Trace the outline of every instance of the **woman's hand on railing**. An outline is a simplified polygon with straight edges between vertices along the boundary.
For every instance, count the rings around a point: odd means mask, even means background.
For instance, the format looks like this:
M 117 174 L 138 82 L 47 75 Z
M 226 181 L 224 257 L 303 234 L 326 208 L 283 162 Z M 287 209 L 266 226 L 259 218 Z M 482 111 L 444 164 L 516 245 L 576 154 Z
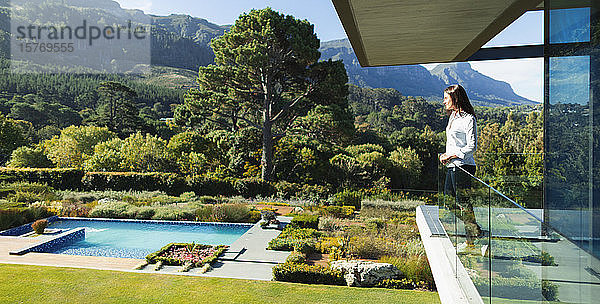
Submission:
M 458 157 L 455 155 L 449 155 L 445 153 L 444 153 L 440 155 L 439 159 L 441 163 L 445 165 L 451 160 Z

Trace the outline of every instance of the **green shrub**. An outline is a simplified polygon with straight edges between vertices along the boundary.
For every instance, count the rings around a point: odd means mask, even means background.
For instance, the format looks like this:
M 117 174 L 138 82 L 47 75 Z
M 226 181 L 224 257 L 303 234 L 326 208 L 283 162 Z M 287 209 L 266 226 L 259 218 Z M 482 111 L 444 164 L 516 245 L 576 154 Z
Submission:
M 321 214 L 327 216 L 338 218 L 351 218 L 354 214 L 355 210 L 354 206 L 324 206 L 320 211 Z
M 278 198 L 285 199 L 290 199 L 297 196 L 301 189 L 301 185 L 296 183 L 292 183 L 285 181 L 280 181 L 274 184 L 274 185 L 276 192 Z
M 124 202 L 119 202 L 115 201 L 113 202 L 108 202 L 98 205 L 90 211 L 89 216 L 96 218 L 131 218 L 135 216 L 134 206 Z
M 200 176 L 195 176 L 187 179 L 187 184 L 191 191 L 195 192 L 199 196 L 233 196 L 238 195 L 233 185 L 233 181 L 230 179 L 223 179 Z
M 414 200 L 409 200 L 391 201 L 378 199 L 374 200 L 365 199 L 361 203 L 362 209 L 371 208 L 379 209 L 383 209 L 387 211 L 390 209 L 394 211 L 415 211 L 417 206 L 426 204 L 422 201 Z
M 342 220 L 336 218 L 326 217 L 321 217 L 319 220 L 319 225 L 318 229 L 322 231 L 329 231 L 333 232 L 341 230 L 343 226 Z
M 303 239 L 279 238 L 275 238 L 269 242 L 267 249 L 271 250 L 288 251 L 296 251 L 304 254 L 308 254 L 313 253 L 318 251 L 316 241 L 312 239 Z
M 294 250 L 306 254 L 318 251 L 317 248 L 317 240 L 321 235 L 321 233 L 314 229 L 306 228 L 298 228 L 291 225 L 288 225 L 277 238 L 270 241 L 267 249 L 273 250 L 292 251 Z
M 217 218 L 217 206 L 209 205 L 205 205 L 207 206 L 201 206 L 195 209 L 195 215 L 197 220 L 200 221 L 215 222 L 219 221 L 219 218 Z
M 542 294 L 544 298 L 548 301 L 559 301 L 558 296 L 558 285 L 547 280 L 542 280 Z
M 341 206 L 354 206 L 356 210 L 360 209 L 361 207 L 361 202 L 363 195 L 360 191 L 356 191 L 344 190 L 346 191 L 336 193 L 333 197 L 332 202 L 334 205 Z
M 364 235 L 362 236 L 354 236 L 349 239 L 349 253 L 353 256 L 362 259 L 377 259 L 387 253 L 387 242 L 379 237 L 371 235 Z
M 330 194 L 331 190 L 328 186 L 318 185 L 301 184 L 297 183 L 292 183 L 285 181 L 281 181 L 274 184 L 273 185 L 276 191 L 277 197 L 285 199 L 289 199 L 296 198 L 300 199 L 317 200 L 323 200 L 327 198 Z
M 11 181 L 19 181 L 24 182 L 45 184 L 53 188 L 62 190 L 71 189 L 78 189 L 82 187 L 82 178 L 85 171 L 78 169 L 40 168 L 0 168 L 0 174 L 7 176 L 9 176 Z
M 25 146 L 22 146 L 13 151 L 11 155 L 10 160 L 6 163 L 7 167 L 18 168 L 49 168 L 54 167 L 53 163 L 50 161 L 44 153 L 43 149 L 39 148 L 33 148 Z
M 310 266 L 305 264 L 283 263 L 273 267 L 273 278 L 278 281 L 293 282 L 297 283 L 314 284 L 341 285 L 346 285 L 345 280 L 341 271 L 334 270 L 320 265 Z
M 194 213 L 197 221 L 223 222 L 228 222 L 241 223 L 245 222 L 250 223 L 257 223 L 260 219 L 260 212 L 255 210 L 251 210 L 246 204 L 222 204 L 218 205 L 203 205 L 195 208 Z
M 186 220 L 191 221 L 195 219 L 195 215 L 194 211 L 190 209 L 186 209 L 172 206 L 166 206 L 160 207 L 155 209 L 155 213 L 152 219 L 157 220 Z
M 297 197 L 302 199 L 317 200 L 325 200 L 331 195 L 332 191 L 329 186 L 321 185 L 315 185 L 303 184 L 301 190 L 297 195 Z
M 135 218 L 138 219 L 152 219 L 156 212 L 155 208 L 150 206 L 142 206 L 136 208 L 132 210 Z
M 251 223 L 255 223 L 261 220 L 261 214 L 259 210 L 252 210 L 249 212 L 249 216 L 247 222 Z
M 379 231 L 386 227 L 386 221 L 380 218 L 370 218 L 365 220 L 366 227 L 372 229 L 376 231 Z
M 403 279 L 387 279 L 380 282 L 375 285 L 374 287 L 382 288 L 395 289 L 415 289 L 417 286 L 413 281 L 405 278 L 401 278 Z
M 247 205 L 243 204 L 224 204 L 218 206 L 222 215 L 221 222 L 229 222 L 234 223 L 247 222 L 250 217 L 250 209 Z
M 425 256 L 418 256 L 398 257 L 384 256 L 378 260 L 379 262 L 388 263 L 394 265 L 402 272 L 404 277 L 412 282 L 416 285 L 420 285 L 419 281 L 426 285 L 426 288 L 430 290 L 435 290 L 435 284 L 432 272 L 427 259 Z
M 268 182 L 264 181 L 260 179 L 239 179 L 234 182 L 234 187 L 237 193 L 246 198 L 265 197 L 269 197 L 275 195 L 277 192 L 276 188 Z
M 15 182 L 13 183 L 3 184 L 1 189 L 4 190 L 2 194 L 6 195 L 7 199 L 13 202 L 29 204 L 39 201 L 48 201 L 55 200 L 57 197 L 53 189 L 45 184 L 25 182 Z
M 554 257 L 547 252 L 545 251 L 541 251 L 541 253 L 536 255 L 528 256 L 522 258 L 523 261 L 541 264 L 543 266 L 558 266 L 556 265 Z
M 46 218 L 55 215 L 50 212 L 44 207 L 23 207 L 21 208 L 10 208 L 0 209 L 0 231 L 8 229 L 32 222 L 38 219 Z
M 301 228 L 305 228 L 318 229 L 319 223 L 319 215 L 314 215 L 303 214 L 295 216 L 292 220 L 291 219 L 290 225 L 294 227 Z
M 299 228 L 294 226 L 288 225 L 282 232 L 278 237 L 279 238 L 287 238 L 300 239 L 319 238 L 321 235 L 321 233 L 315 229 L 309 228 Z
M 302 253 L 297 251 L 294 251 L 287 257 L 286 262 L 287 263 L 302 264 L 306 263 L 306 258 L 305 254 Z
M 90 190 L 102 191 L 107 190 L 122 191 L 126 190 L 141 191 L 162 191 L 170 195 L 179 195 L 189 190 L 188 186 L 183 178 L 174 173 L 167 173 L 153 172 L 149 173 L 127 172 L 87 172 L 83 177 L 81 182 L 85 189 Z
M 48 221 L 46 219 L 42 219 L 34 222 L 31 226 L 34 231 L 38 234 L 43 234 L 48 225 Z
M 218 204 L 225 203 L 228 201 L 227 198 L 210 196 L 202 196 L 198 198 L 198 202 L 202 204 Z

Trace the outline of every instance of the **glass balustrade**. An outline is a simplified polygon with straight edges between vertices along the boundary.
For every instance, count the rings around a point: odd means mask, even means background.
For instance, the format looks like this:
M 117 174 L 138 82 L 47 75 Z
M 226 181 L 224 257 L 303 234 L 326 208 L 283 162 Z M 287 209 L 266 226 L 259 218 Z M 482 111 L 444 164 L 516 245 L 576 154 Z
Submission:
M 440 166 L 438 188 L 439 219 L 454 247 L 454 252 L 444 253 L 454 260 L 453 266 L 455 278 L 461 281 L 461 274 L 466 273 L 485 303 L 600 303 L 600 264 L 596 258 L 587 251 L 585 240 L 575 240 L 565 237 L 543 222 L 544 214 L 542 203 L 542 188 L 535 176 L 492 178 L 478 173 L 474 176 L 460 168 L 451 169 Z M 453 193 L 447 188 L 446 177 L 448 170 L 455 170 L 454 174 L 457 191 Z M 518 199 L 514 199 L 497 188 L 501 188 Z M 565 221 L 569 220 L 565 213 Z M 461 271 L 460 267 L 467 271 Z

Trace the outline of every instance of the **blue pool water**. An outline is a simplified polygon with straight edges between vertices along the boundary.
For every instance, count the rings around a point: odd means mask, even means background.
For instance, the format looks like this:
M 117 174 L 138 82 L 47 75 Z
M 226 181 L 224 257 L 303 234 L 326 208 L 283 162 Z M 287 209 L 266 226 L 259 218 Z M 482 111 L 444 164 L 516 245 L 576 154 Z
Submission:
M 154 252 L 169 243 L 177 242 L 196 243 L 214 245 L 230 245 L 249 229 L 251 225 L 190 224 L 174 223 L 138 222 L 116 221 L 61 219 L 50 224 L 49 228 L 71 229 L 85 226 L 85 240 L 79 241 L 67 246 L 55 249 L 53 253 L 76 255 L 117 257 L 124 258 L 134 258 L 143 259 L 150 253 Z

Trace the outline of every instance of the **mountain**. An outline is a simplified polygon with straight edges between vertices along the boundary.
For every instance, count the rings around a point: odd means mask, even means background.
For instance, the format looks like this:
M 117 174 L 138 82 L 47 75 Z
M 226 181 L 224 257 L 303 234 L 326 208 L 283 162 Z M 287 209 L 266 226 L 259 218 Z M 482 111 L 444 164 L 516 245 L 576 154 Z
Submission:
M 214 61 L 214 55 L 210 46 L 211 39 L 222 35 L 229 29 L 228 25 L 222 26 L 211 23 L 204 19 L 183 15 L 174 14 L 167 16 L 146 15 L 142 10 L 128 9 L 123 9 L 118 2 L 110 0 L 41 0 L 21 7 L 19 14 L 13 14 L 11 18 L 36 18 L 40 11 L 44 11 L 44 17 L 48 20 L 65 20 L 74 24 L 84 20 L 99 20 L 99 23 L 107 25 L 120 24 L 126 20 L 135 20 L 141 22 L 151 22 L 151 64 L 195 70 L 200 66 L 208 65 Z M 9 40 L 9 12 L 7 0 L 0 0 L 0 56 L 8 58 Z M 20 23 L 28 24 L 27 19 Z
M 420 65 L 381 67 L 369 67 L 365 68 L 361 67 L 348 40 L 345 39 L 322 42 L 320 50 L 322 54 L 321 59 L 343 60 L 345 66 L 347 71 L 350 83 L 361 87 L 378 88 L 392 88 L 397 90 L 406 96 L 418 96 L 431 97 L 435 96 L 439 97 L 445 85 L 440 79 L 432 75 L 427 69 Z
M 230 25 L 216 25 L 204 19 L 178 14 L 164 16 L 146 15 L 140 10 L 123 9 L 117 2 L 110 0 L 42 0 L 39 5 L 45 5 L 46 13 L 56 15 L 56 20 L 61 20 L 61 16 L 68 18 L 79 17 L 100 18 L 108 24 L 134 16 L 143 15 L 152 21 L 151 62 L 154 67 L 152 75 L 143 77 L 146 83 L 163 84 L 172 88 L 187 88 L 194 84 L 195 74 L 199 66 L 205 66 L 214 62 L 214 55 L 210 46 L 211 39 L 221 36 L 229 29 Z M 368 88 L 390 88 L 398 90 L 405 96 L 421 96 L 429 100 L 440 101 L 442 89 L 451 84 L 460 83 L 467 89 L 474 104 L 493 106 L 530 105 L 536 103 L 514 93 L 509 84 L 488 77 L 472 69 L 468 63 L 446 64 L 439 66 L 431 72 L 420 65 L 364 68 L 360 66 L 348 39 L 321 42 L 321 59 L 343 60 L 351 84 Z M 6 57 L 8 45 L 8 22 L 0 22 L 0 57 Z M 7 11 L 3 9 L 0 12 L 3 21 L 7 19 Z M 178 68 L 194 72 L 177 71 Z M 30 6 L 24 9 L 35 9 Z
M 358 86 L 372 88 L 394 88 L 406 96 L 422 96 L 430 100 L 440 100 L 444 88 L 457 83 L 463 85 L 467 90 L 474 105 L 495 106 L 534 105 L 538 103 L 518 95 L 513 90 L 508 83 L 491 78 L 476 71 L 467 63 L 461 63 L 441 64 L 430 72 L 421 65 L 417 65 L 386 67 L 369 67 L 365 68 L 360 66 L 351 46 L 347 39 L 343 39 L 326 42 L 322 42 L 320 50 L 322 54 L 321 59 L 343 60 L 348 73 L 350 83 Z
M 509 84 L 505 82 L 496 80 L 480 73 L 473 69 L 469 63 L 461 62 L 462 63 L 440 64 L 431 71 L 431 74 L 436 76 L 447 85 L 454 84 L 462 84 L 469 93 L 469 96 L 474 102 L 482 105 L 497 106 L 530 105 L 536 105 L 537 103 L 521 96 L 517 95 Z
M 179 15 L 173 14 L 169 16 L 152 16 L 152 31 L 151 60 L 153 65 L 160 65 L 193 70 L 197 70 L 199 66 L 205 66 L 214 62 L 214 55 L 210 45 L 211 39 L 221 36 L 228 30 L 230 26 L 222 26 L 211 23 L 204 19 L 196 18 L 186 15 Z

